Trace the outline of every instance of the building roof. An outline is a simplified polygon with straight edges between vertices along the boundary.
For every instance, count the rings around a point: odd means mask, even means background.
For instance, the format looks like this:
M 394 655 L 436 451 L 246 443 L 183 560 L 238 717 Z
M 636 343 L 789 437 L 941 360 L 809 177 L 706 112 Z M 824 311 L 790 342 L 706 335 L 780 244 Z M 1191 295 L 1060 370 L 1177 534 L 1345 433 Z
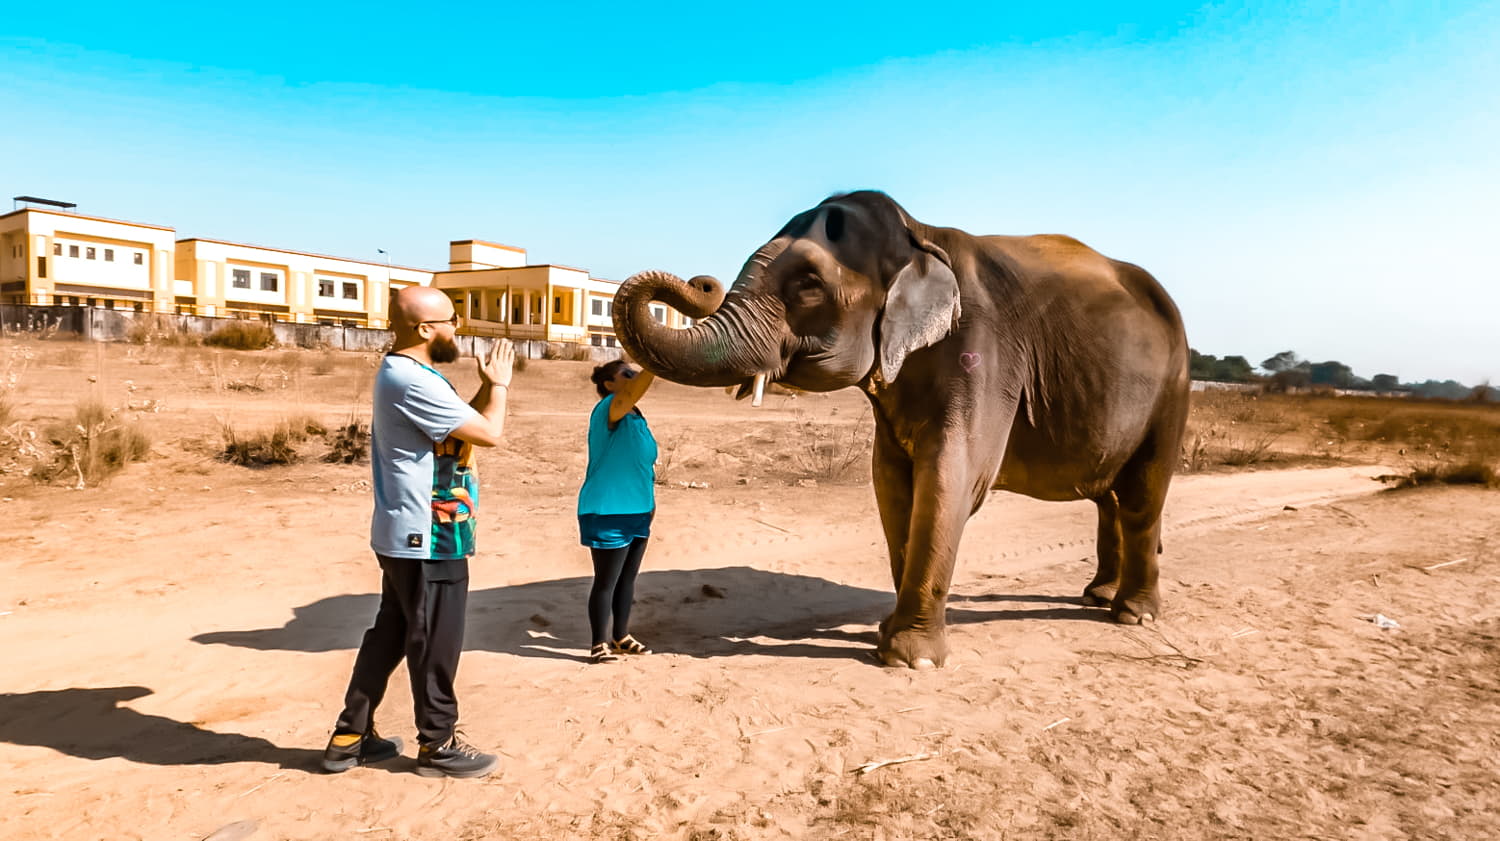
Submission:
M 383 262 L 358 259 L 280 248 L 201 237 L 179 238 L 177 243 L 198 242 L 203 242 L 240 247 L 250 248 L 278 253 L 291 254 L 379 267 L 385 267 L 434 274 L 434 270 L 390 264 Z
M 8 218 L 15 215 L 27 213 L 40 213 L 64 218 L 79 219 L 125 225 L 136 227 L 168 231 L 176 231 L 172 227 L 143 223 L 72 213 L 65 213 L 60 211 L 41 208 L 33 208 L 29 207 L 15 210 L 8 213 L 0 214 L 0 219 Z
M 434 271 L 434 274 L 457 274 L 494 271 L 516 271 L 528 269 L 554 268 L 586 273 L 586 269 L 558 264 L 544 263 L 542 264 L 529 264 L 521 266 L 500 267 L 500 266 L 475 269 L 446 269 Z
M 456 240 L 450 241 L 450 245 L 456 245 L 475 244 L 488 246 L 521 253 L 525 253 L 525 249 L 513 246 L 488 241 L 473 239 L 467 239 L 465 240 Z

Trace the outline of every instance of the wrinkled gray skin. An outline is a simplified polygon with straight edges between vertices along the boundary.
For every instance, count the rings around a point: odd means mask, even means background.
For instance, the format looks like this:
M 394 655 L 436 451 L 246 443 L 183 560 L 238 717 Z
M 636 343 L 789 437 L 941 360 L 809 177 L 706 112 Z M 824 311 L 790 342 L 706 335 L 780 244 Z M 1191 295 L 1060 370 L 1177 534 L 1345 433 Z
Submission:
M 872 472 L 896 589 L 895 610 L 882 622 L 878 654 L 887 665 L 942 666 L 946 658 L 945 605 L 964 525 L 994 487 L 1048 500 L 1092 499 L 1098 508 L 1098 570 L 1082 594 L 1085 605 L 1107 606 L 1117 622 L 1149 622 L 1162 612 L 1157 582 L 1162 510 L 1185 426 L 1189 392 L 1188 349 L 1178 309 L 1154 278 L 1136 265 L 1108 259 L 1068 236 L 982 236 L 918 223 L 883 192 L 858 192 L 831 198 L 794 218 L 748 260 L 727 296 L 711 276 L 684 281 L 663 272 L 643 272 L 624 282 L 616 297 L 615 328 L 622 345 L 640 365 L 667 379 L 695 386 L 741 385 L 742 397 L 757 371 L 793 387 L 822 392 L 857 385 L 869 396 L 876 424 Z M 685 330 L 668 329 L 651 318 L 646 306 L 657 299 L 704 320 Z

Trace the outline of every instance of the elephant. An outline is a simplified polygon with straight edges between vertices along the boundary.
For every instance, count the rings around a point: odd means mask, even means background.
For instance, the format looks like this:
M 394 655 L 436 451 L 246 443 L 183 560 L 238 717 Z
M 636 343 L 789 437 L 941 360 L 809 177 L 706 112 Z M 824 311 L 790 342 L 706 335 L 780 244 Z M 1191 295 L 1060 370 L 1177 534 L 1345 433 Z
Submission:
M 1158 578 L 1162 511 L 1185 429 L 1190 389 L 1188 347 L 1180 311 L 1157 280 L 1137 265 L 1108 258 L 1067 235 L 985 236 L 919 223 L 885 192 L 859 191 L 833 196 L 795 217 L 748 259 L 728 292 L 710 275 L 682 279 L 654 269 L 631 276 L 617 291 L 613 322 L 619 342 L 635 361 L 658 376 L 692 386 L 740 386 L 741 397 L 766 380 L 818 393 L 856 386 L 867 395 L 875 419 L 872 477 L 896 594 L 895 607 L 881 624 L 876 656 L 886 665 L 923 669 L 943 666 L 947 655 L 946 604 L 963 529 L 994 488 L 1046 500 L 1092 500 L 1098 508 L 1097 571 L 1081 595 L 1084 605 L 1109 608 L 1111 618 L 1123 624 L 1149 623 L 1162 615 Z M 678 330 L 656 322 L 647 309 L 652 301 L 664 302 L 698 321 Z

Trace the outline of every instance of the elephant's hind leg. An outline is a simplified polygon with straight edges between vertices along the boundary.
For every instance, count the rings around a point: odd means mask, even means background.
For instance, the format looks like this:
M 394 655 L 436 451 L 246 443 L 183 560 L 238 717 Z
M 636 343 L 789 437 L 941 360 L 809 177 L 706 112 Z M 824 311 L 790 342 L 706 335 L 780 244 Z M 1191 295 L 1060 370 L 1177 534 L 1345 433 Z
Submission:
M 1119 502 L 1113 490 L 1093 500 L 1098 510 L 1097 552 L 1098 564 L 1095 576 L 1085 589 L 1081 599 L 1084 606 L 1097 607 L 1110 606 L 1117 592 L 1122 561 L 1122 541 Z
M 1172 474 L 1175 449 L 1167 454 L 1148 441 L 1122 471 L 1115 484 L 1120 532 L 1121 557 L 1118 586 L 1110 605 L 1112 617 L 1123 625 L 1153 621 L 1161 616 L 1161 601 L 1158 586 L 1158 557 L 1161 541 L 1161 516 Z

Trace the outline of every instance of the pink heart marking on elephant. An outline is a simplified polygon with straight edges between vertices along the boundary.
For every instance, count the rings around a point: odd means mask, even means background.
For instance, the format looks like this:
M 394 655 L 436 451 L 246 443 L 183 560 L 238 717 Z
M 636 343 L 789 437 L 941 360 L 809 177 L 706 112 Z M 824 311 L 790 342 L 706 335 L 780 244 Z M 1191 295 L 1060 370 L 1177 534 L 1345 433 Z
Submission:
M 980 354 L 972 352 L 964 352 L 960 354 L 960 364 L 966 372 L 972 372 L 980 363 L 981 359 Z

